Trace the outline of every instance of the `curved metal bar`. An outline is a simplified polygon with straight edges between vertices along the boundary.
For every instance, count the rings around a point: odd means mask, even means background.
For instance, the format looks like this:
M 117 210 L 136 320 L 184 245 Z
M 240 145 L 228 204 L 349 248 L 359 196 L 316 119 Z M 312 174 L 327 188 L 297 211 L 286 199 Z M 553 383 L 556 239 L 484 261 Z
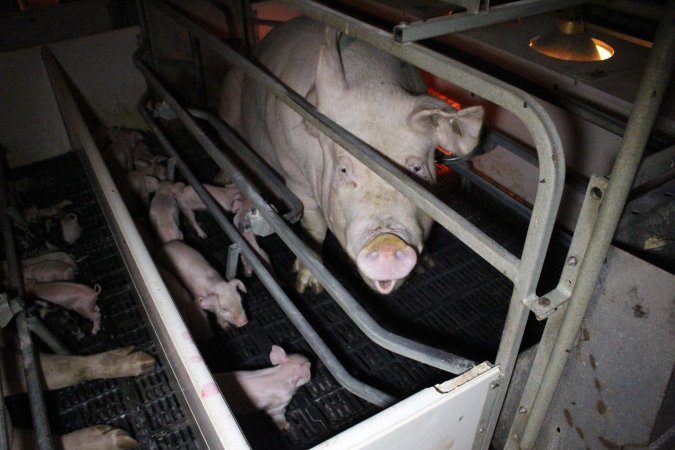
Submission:
M 286 86 L 248 59 L 239 54 L 222 41 L 200 26 L 191 21 L 170 6 L 157 0 L 152 0 L 153 5 L 175 21 L 181 24 L 197 37 L 209 43 L 214 50 L 231 62 L 297 113 L 301 115 L 329 137 L 348 151 L 361 162 L 383 179 L 396 188 L 438 222 L 512 281 L 517 278 L 520 260 L 455 211 L 429 192 L 375 149 L 333 122 L 297 93 Z
M 148 83 L 171 107 L 181 121 L 221 169 L 228 171 L 245 196 L 251 201 L 270 225 L 286 244 L 315 276 L 343 310 L 372 341 L 393 352 L 454 374 L 460 374 L 475 366 L 475 362 L 454 354 L 430 347 L 397 335 L 380 326 L 322 264 L 317 256 L 288 226 L 265 201 L 246 178 L 206 135 L 162 84 L 147 65 L 139 57 L 140 49 L 134 56 L 134 63 L 145 77 Z
M 207 207 L 210 213 L 221 229 L 239 248 L 261 281 L 313 350 L 340 384 L 356 395 L 380 407 L 386 407 L 397 402 L 396 398 L 362 382 L 351 376 L 288 297 L 254 251 L 225 216 L 203 185 L 194 175 L 171 144 L 146 107 L 147 102 L 151 96 L 148 90 L 142 97 L 138 105 L 138 109 L 166 152 L 175 159 L 177 167 Z M 240 178 L 238 174 L 234 174 L 234 178 Z
M 276 193 L 280 195 L 282 200 L 290 210 L 281 216 L 289 222 L 294 223 L 301 218 L 303 211 L 303 204 L 288 188 L 263 160 L 240 139 L 217 117 L 209 112 L 196 109 L 188 109 L 187 111 L 194 117 L 205 120 L 217 131 L 220 136 L 230 147 L 237 157 L 241 159 L 253 173 L 254 173 Z

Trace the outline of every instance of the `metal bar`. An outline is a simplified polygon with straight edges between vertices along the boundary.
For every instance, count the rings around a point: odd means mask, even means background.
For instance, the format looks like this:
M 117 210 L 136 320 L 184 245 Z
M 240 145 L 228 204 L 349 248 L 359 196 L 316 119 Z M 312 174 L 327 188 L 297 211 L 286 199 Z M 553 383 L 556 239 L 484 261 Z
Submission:
M 569 356 L 568 350 L 572 347 L 592 295 L 636 173 L 671 75 L 675 58 L 675 0 L 669 0 L 667 4 L 645 67 L 644 75 L 639 87 L 627 125 L 625 137 L 618 152 L 591 241 L 580 269 L 580 275 L 574 288 L 561 329 L 551 355 L 520 444 L 521 448 L 528 449 L 533 448 L 540 429 Z
M 178 154 L 144 105 L 149 98 L 149 92 L 144 95 L 139 103 L 139 110 L 164 149 L 168 153 L 176 160 L 176 165 L 198 195 L 202 200 L 221 229 L 233 242 L 248 261 L 254 271 L 276 301 L 307 342 L 341 385 L 354 394 L 380 407 L 385 407 L 396 402 L 395 398 L 359 381 L 350 375 L 292 302 L 257 255 L 225 216 L 217 204 Z M 222 168 L 235 169 L 230 171 L 236 184 L 247 183 L 244 176 L 228 162 L 218 166 Z M 258 208 L 272 210 L 260 197 L 254 198 L 248 194 L 252 192 L 244 192 L 247 197 Z M 174 109 L 178 117 L 189 118 L 189 115 L 179 107 Z M 172 107 L 177 106 L 174 99 L 168 95 L 165 99 Z M 135 57 L 137 65 L 142 63 Z M 278 222 L 282 222 L 277 216 Z
M 478 14 L 466 12 L 408 23 L 404 22 L 394 27 L 393 32 L 394 39 L 401 43 L 407 43 L 494 24 L 532 15 L 542 14 L 587 3 L 591 0 L 523 0 L 491 7 L 488 12 L 482 12 Z
M 36 334 L 55 354 L 64 355 L 69 355 L 73 353 L 47 328 L 42 320 L 34 316 L 29 316 L 27 319 L 29 330 Z
M 207 121 L 218 133 L 221 138 L 241 161 L 246 164 L 248 169 L 254 174 L 274 192 L 286 205 L 290 210 L 283 214 L 284 219 L 292 223 L 296 222 L 302 217 L 303 209 L 303 204 L 288 188 L 271 169 L 267 163 L 263 160 L 252 150 L 216 116 L 209 112 L 193 109 L 188 109 L 188 112 L 193 116 Z
M 393 352 L 455 374 L 462 373 L 476 365 L 474 362 L 467 359 L 399 336 L 381 327 L 323 265 L 317 256 L 288 226 L 272 209 L 252 186 L 249 180 L 238 170 L 206 135 L 166 89 L 149 68 L 136 53 L 133 61 L 151 86 L 172 108 L 179 119 L 221 169 L 225 170 L 233 176 L 233 180 L 284 242 L 313 274 L 343 310 L 373 342 Z
M 529 311 L 523 303 L 536 296 L 535 291 L 554 224 L 564 185 L 564 159 L 561 140 L 549 115 L 535 98 L 509 85 L 417 44 L 398 44 L 387 33 L 312 1 L 306 0 L 283 0 L 305 14 L 340 30 L 349 35 L 390 53 L 398 58 L 472 92 L 478 92 L 484 98 L 514 113 L 528 129 L 534 140 L 539 162 L 539 183 L 522 255 L 515 274 L 513 291 L 496 361 L 503 373 L 503 381 L 489 393 L 488 406 L 478 427 L 484 431 L 475 439 L 478 446 L 487 448 L 494 430 L 515 363 Z M 499 255 L 491 254 L 492 247 L 477 239 L 474 230 L 464 224 L 458 226 L 445 215 L 429 213 L 433 218 L 495 267 L 501 268 Z M 406 189 L 405 183 L 397 183 L 395 177 L 382 174 L 371 163 L 369 167 L 423 208 L 429 204 L 423 194 L 416 198 L 414 190 Z M 335 140 L 334 136 L 321 129 L 330 137 Z
M 27 314 L 24 308 L 16 316 L 16 323 L 29 401 L 37 447 L 41 450 L 50 450 L 54 448 L 46 410 L 41 381 L 41 372 L 37 354 L 33 345 L 26 319 Z M 7 265 L 7 278 L 9 289 L 17 294 L 18 298 L 23 298 L 24 292 L 20 263 L 14 239 L 11 221 L 7 212 L 9 207 L 7 178 L 6 177 L 7 165 L 4 153 L 0 157 L 0 219 Z M 5 417 L 1 417 L 3 429 L 5 426 Z M 5 410 L 3 406 L 1 415 L 4 416 Z M 6 427 L 2 436 L 7 436 Z
M 516 278 L 520 263 L 518 259 L 471 223 L 429 192 L 376 150 L 352 135 L 319 112 L 301 96 L 270 76 L 251 61 L 242 56 L 198 25 L 194 23 L 169 6 L 152 0 L 160 10 L 208 43 L 219 53 L 258 82 L 287 105 L 308 120 L 325 134 L 348 151 L 370 169 L 409 198 L 433 218 L 512 281 Z M 529 107 L 541 110 L 541 114 L 546 114 L 534 98 L 518 98 L 518 108 Z M 375 32 L 375 36 L 391 40 L 388 35 L 382 36 L 383 31 L 370 27 L 365 36 Z M 367 25 L 351 19 L 347 26 L 350 32 L 357 31 L 350 27 L 352 22 L 354 28 Z M 556 161 L 563 161 L 563 156 L 561 151 L 555 155 Z M 348 20 L 347 16 L 341 15 L 334 20 L 337 25 L 340 19 Z M 553 182 L 547 186 L 555 185 L 555 175 L 546 178 Z M 541 159 L 551 160 L 551 154 L 546 158 L 540 154 Z M 355 37 L 362 39 L 361 33 L 357 33 Z M 331 14 L 340 14 L 328 9 Z M 471 76 L 478 76 L 474 70 Z M 541 137 L 542 133 L 537 132 L 536 136 Z M 434 53 L 434 58 L 440 56 Z

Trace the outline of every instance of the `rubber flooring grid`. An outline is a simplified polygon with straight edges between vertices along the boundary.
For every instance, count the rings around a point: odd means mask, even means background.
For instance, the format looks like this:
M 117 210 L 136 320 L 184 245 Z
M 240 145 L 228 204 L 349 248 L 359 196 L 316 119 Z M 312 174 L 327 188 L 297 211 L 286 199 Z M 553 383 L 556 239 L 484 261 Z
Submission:
M 366 287 L 334 238 L 329 236 L 323 251 L 323 262 L 371 315 L 384 327 L 396 333 L 477 361 L 494 361 L 511 295 L 512 284 L 476 254 L 439 226 L 435 226 L 426 245 L 435 264 L 421 273 L 413 273 L 407 282 L 391 296 L 380 296 Z M 264 413 L 238 417 L 240 426 L 254 449 L 306 449 L 381 411 L 340 386 L 313 352 L 256 277 L 246 278 L 239 273 L 249 292 L 243 298 L 250 324 L 242 328 L 219 329 L 213 320 L 214 337 L 200 346 L 204 359 L 214 373 L 229 370 L 250 370 L 269 366 L 268 354 L 273 344 L 281 345 L 289 353 L 302 353 L 312 361 L 312 379 L 296 393 L 286 412 L 291 429 L 280 433 Z M 452 375 L 384 350 L 368 339 L 326 293 L 297 295 L 293 289 L 295 274 L 290 272 L 295 256 L 275 235 L 258 240 L 272 259 L 274 272 L 288 295 L 351 374 L 358 379 L 402 399 L 424 388 L 449 379 Z M 103 332 L 111 341 L 80 337 L 82 352 L 91 352 L 134 343 L 152 354 L 154 347 L 145 327 L 135 325 L 139 319 L 126 275 L 108 232 L 100 232 L 100 212 L 92 193 L 81 194 L 85 185 L 78 178 L 70 188 L 67 181 L 83 175 L 75 157 L 68 155 L 34 165 L 19 176 L 18 185 L 33 186 L 23 178 L 46 179 L 44 191 L 25 189 L 45 206 L 76 194 L 81 201 L 81 208 L 94 210 L 96 218 L 89 219 L 102 239 L 98 253 L 81 261 L 82 275 L 103 286 L 100 303 L 104 313 Z M 136 413 L 129 408 L 116 418 L 137 437 L 143 438 L 143 448 L 190 448 L 191 432 L 166 382 L 166 375 L 160 367 L 154 374 L 133 380 L 132 391 L 140 408 Z M 450 205 L 519 257 L 527 224 L 477 191 L 463 197 L 452 194 L 457 185 L 454 179 L 441 179 L 438 192 L 445 192 Z M 229 241 L 206 213 L 198 213 L 197 218 L 210 237 L 204 240 L 199 238 L 183 223 L 186 242 L 201 252 L 220 273 L 224 273 Z M 207 183 L 216 174 L 214 167 L 202 158 L 189 137 L 179 134 L 172 137 L 185 152 L 183 156 L 199 178 Z M 531 345 L 539 339 L 542 325 L 534 321 L 527 326 L 524 346 Z M 565 253 L 564 246 L 557 245 L 550 266 L 559 268 Z M 89 407 L 75 403 L 68 409 L 84 416 Z M 558 278 L 554 269 L 546 279 L 549 286 Z M 97 247 L 93 241 L 85 241 L 88 249 Z M 60 181 L 51 180 L 57 171 Z M 85 397 L 82 403 L 95 405 Z
M 74 152 L 16 169 L 10 175 L 21 207 L 47 207 L 66 199 L 73 203 L 64 210 L 76 213 L 84 234 L 72 247 L 62 241 L 55 226 L 51 231 L 31 229 L 37 236 L 30 241 L 39 248 L 46 240 L 73 254 L 78 262 L 79 271 L 76 281 L 89 285 L 99 284 L 101 288 L 98 303 L 102 312 L 102 330 L 95 336 L 90 336 L 91 325 L 89 321 L 55 306 L 42 308 L 29 300 L 32 312 L 42 315 L 47 326 L 76 354 L 90 354 L 131 345 L 154 356 L 158 360 L 154 373 L 137 377 L 92 381 L 46 394 L 52 433 L 63 433 L 98 424 L 109 424 L 126 430 L 138 441 L 141 449 L 196 449 L 194 435 L 178 402 L 161 361 L 157 357 L 155 345 L 141 315 L 138 304 L 132 295 L 130 280 L 107 224 L 82 165 Z M 23 395 L 10 399 L 9 405 L 16 425 L 31 427 L 27 412 L 27 398 Z M 20 247 L 26 254 L 33 248 L 26 240 L 20 240 Z

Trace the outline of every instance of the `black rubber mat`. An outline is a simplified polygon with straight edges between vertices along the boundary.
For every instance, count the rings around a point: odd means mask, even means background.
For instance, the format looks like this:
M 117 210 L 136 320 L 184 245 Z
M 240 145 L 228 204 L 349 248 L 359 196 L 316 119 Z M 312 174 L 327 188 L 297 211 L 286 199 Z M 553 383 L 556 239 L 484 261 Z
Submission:
M 325 264 L 380 324 L 393 332 L 477 361 L 495 360 L 512 288 L 511 283 L 445 230 L 436 225 L 426 245 L 435 265 L 415 274 L 392 296 L 380 296 L 366 287 L 332 236 L 327 239 L 323 255 Z M 199 347 L 212 372 L 269 367 L 268 355 L 272 344 L 282 345 L 289 353 L 300 352 L 312 360 L 312 378 L 292 399 L 286 414 L 292 428 L 280 433 L 263 412 L 238 418 L 250 445 L 257 449 L 305 449 L 317 444 L 380 411 L 338 384 L 256 278 L 242 278 L 247 287 L 244 303 L 250 322 L 244 328 L 221 331 L 212 320 L 215 336 Z M 80 263 L 83 277 L 104 287 L 99 302 L 103 311 L 103 330 L 98 337 L 64 335 L 63 339 L 84 354 L 132 343 L 153 354 L 154 349 L 131 296 L 129 283 L 113 242 L 75 156 L 67 155 L 20 170 L 14 175 L 23 196 L 43 207 L 67 197 L 75 202 L 87 235 L 71 250 L 79 257 L 89 255 Z M 424 388 L 453 377 L 452 375 L 389 352 L 371 342 L 327 294 L 298 295 L 293 291 L 294 275 L 289 269 L 295 257 L 275 235 L 258 240 L 272 258 L 274 269 L 287 293 L 353 376 L 402 399 Z M 131 401 L 117 380 L 91 383 L 55 393 L 59 406 L 55 419 L 60 430 L 103 421 L 128 429 L 147 448 L 190 448 L 192 436 L 161 367 L 154 374 L 131 381 Z M 456 210 L 519 256 L 527 224 L 479 192 L 459 195 L 458 179 L 452 174 L 440 178 L 439 192 Z M 184 225 L 185 241 L 202 253 L 220 273 L 224 273 L 229 241 L 206 213 L 198 213 L 198 218 L 210 238 L 200 239 Z M 206 183 L 218 172 L 184 134 L 173 136 L 196 174 Z M 543 326 L 533 321 L 526 331 L 525 346 L 537 342 Z M 551 266 L 559 268 L 565 246 L 558 245 Z M 556 278 L 555 269 L 547 277 L 550 286 Z M 86 333 L 88 323 L 75 317 Z
M 130 345 L 157 357 L 156 349 L 132 292 L 129 278 L 111 233 L 82 166 L 74 152 L 16 169 L 11 175 L 20 207 L 47 207 L 66 199 L 73 202 L 63 210 L 76 213 L 84 234 L 71 246 L 63 241 L 56 226 L 47 231 L 41 223 L 31 227 L 32 237 L 28 239 L 20 233 L 19 246 L 24 256 L 44 251 L 45 240 L 72 254 L 78 262 L 79 273 L 76 281 L 92 286 L 99 283 L 101 290 L 98 301 L 102 314 L 102 329 L 96 336 L 90 336 L 90 322 L 57 306 L 40 306 L 32 300 L 27 300 L 30 310 L 43 317 L 44 322 L 74 354 L 90 354 Z M 142 449 L 196 449 L 193 432 L 177 399 L 162 363 L 158 360 L 154 373 L 143 376 L 92 381 L 46 394 L 52 432 L 58 435 L 96 424 L 109 424 L 126 430 L 138 441 Z M 16 426 L 31 427 L 29 419 L 20 413 L 27 403 L 24 395 L 8 401 Z

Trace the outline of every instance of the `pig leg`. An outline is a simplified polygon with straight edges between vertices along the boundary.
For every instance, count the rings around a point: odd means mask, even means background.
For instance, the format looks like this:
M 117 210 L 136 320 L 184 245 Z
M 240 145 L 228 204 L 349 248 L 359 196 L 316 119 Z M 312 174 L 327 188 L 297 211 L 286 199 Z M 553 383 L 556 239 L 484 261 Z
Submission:
M 290 423 L 287 421 L 285 416 L 286 406 L 284 406 L 267 409 L 266 412 L 272 419 L 277 427 L 281 430 L 286 430 L 290 427 Z
M 144 352 L 134 352 L 134 346 L 128 346 L 106 352 L 85 356 L 40 355 L 40 361 L 47 388 L 53 390 L 90 380 L 132 376 L 150 373 L 154 370 L 155 362 L 153 357 Z
M 194 210 L 190 208 L 184 206 L 179 203 L 179 207 L 181 211 L 185 216 L 188 222 L 192 227 L 201 239 L 208 237 L 207 233 L 203 230 L 197 222 L 195 215 Z
M 38 355 L 45 387 L 50 390 L 59 389 L 95 379 L 112 378 L 127 376 L 135 376 L 149 373 L 154 369 L 155 361 L 153 357 L 143 352 L 133 352 L 133 345 L 105 352 L 86 356 L 43 354 Z M 26 386 L 20 353 L 7 352 L 3 355 L 3 366 L 10 376 L 2 377 L 4 395 L 12 395 L 26 391 Z
M 55 439 L 63 450 L 115 450 L 133 448 L 139 447 L 139 443 L 129 435 L 126 431 L 107 425 L 97 425 L 66 434 Z
M 327 227 L 320 208 L 308 209 L 306 208 L 302 219 L 301 224 L 311 237 L 313 242 L 310 244 L 319 256 L 321 252 L 321 246 L 325 238 Z M 299 259 L 295 259 L 294 269 L 297 273 L 295 288 L 300 294 L 304 293 L 307 287 L 312 287 L 315 293 L 319 293 L 324 289 L 319 282 L 309 270 L 302 263 Z

